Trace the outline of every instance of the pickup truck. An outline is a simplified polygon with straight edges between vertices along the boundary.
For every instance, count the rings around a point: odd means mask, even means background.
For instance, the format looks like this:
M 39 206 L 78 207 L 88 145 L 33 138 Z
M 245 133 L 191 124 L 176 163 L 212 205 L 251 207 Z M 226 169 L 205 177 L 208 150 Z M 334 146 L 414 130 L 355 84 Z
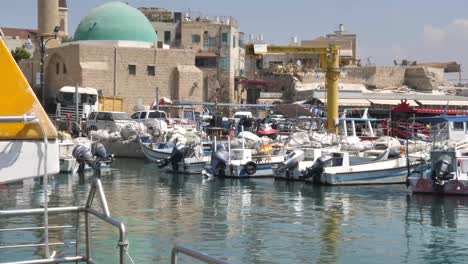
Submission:
M 91 112 L 87 119 L 86 126 L 87 130 L 107 130 L 110 132 L 119 131 L 124 126 L 128 124 L 137 124 L 131 120 L 126 112 L 99 111 L 100 112 Z
M 138 111 L 134 113 L 131 117 L 131 119 L 139 123 L 144 124 L 147 128 L 152 130 L 153 132 L 154 133 L 160 133 L 168 128 L 168 121 L 167 115 L 164 111 L 154 110 L 144 110 L 142 111 Z M 158 130 L 160 132 L 154 132 L 154 131 Z
M 155 119 L 164 120 L 164 122 L 167 118 L 167 116 L 165 112 L 164 111 L 152 110 L 147 110 L 143 111 L 138 111 L 134 113 L 130 118 L 138 122 L 144 123 L 149 119 Z

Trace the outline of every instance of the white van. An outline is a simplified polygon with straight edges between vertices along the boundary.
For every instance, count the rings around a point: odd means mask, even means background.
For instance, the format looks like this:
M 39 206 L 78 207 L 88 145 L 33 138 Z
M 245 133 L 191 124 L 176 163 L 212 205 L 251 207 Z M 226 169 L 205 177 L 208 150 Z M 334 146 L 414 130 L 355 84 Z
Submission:
M 240 122 L 239 121 L 243 118 L 247 118 L 249 119 L 253 118 L 253 114 L 251 112 L 247 111 L 239 111 L 234 113 L 233 118 L 234 119 L 236 124 Z

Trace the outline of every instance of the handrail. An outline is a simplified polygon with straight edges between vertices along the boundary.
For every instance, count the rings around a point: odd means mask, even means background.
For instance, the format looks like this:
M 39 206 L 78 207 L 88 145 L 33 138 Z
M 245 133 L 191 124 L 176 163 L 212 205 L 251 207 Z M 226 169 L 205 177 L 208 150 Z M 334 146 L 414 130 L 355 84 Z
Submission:
M 92 257 L 91 250 L 91 226 L 89 216 L 92 215 L 115 227 L 119 230 L 119 239 L 118 243 L 119 251 L 119 264 L 125 264 L 128 253 L 128 247 L 127 232 L 125 224 L 111 217 L 107 204 L 106 198 L 99 178 L 96 177 L 90 191 L 88 200 L 85 206 L 55 207 L 47 209 L 47 212 L 56 214 L 65 213 L 82 213 L 85 215 L 86 251 L 86 256 L 78 256 L 55 258 L 54 256 L 43 259 L 29 260 L 17 262 L 12 262 L 15 264 L 28 264 L 51 263 L 78 262 L 84 262 L 90 264 L 95 263 Z M 0 217 L 10 217 L 26 215 L 36 215 L 44 213 L 46 209 L 44 208 L 36 208 L 33 209 L 0 210 Z M 104 212 L 99 212 L 91 207 L 96 194 L 98 196 L 102 199 L 101 204 L 105 207 Z M 42 228 L 13 228 L 0 230 L 1 231 L 22 231 L 40 229 Z M 26 245 L 14 245 L 15 248 L 31 246 L 30 244 Z M 59 245 L 55 243 L 48 243 L 52 245 Z M 44 245 L 46 244 L 37 244 L 33 246 Z M 13 264 L 11 263 L 6 263 L 0 262 L 2 264 Z M 13 245 L 8 245 L 9 247 L 13 247 Z
M 179 245 L 175 245 L 172 250 L 171 255 L 171 264 L 177 264 L 178 262 L 178 253 L 181 253 L 208 264 L 229 264 L 231 263 L 225 261 L 208 255 L 202 252 L 192 249 Z
M 11 124 L 22 123 L 27 124 L 38 123 L 39 121 L 38 117 L 37 117 L 33 115 L 24 115 L 20 116 L 0 116 L 0 123 L 6 123 Z

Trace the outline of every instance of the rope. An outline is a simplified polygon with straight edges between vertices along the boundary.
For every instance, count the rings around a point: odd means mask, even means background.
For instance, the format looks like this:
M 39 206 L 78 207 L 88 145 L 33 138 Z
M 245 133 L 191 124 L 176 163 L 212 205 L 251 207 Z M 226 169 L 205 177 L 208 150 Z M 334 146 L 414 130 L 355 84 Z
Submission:
M 127 246 L 127 250 L 125 251 L 127 256 L 130 260 L 132 264 L 136 264 L 135 263 L 132 258 L 128 252 L 129 250 L 130 245 L 128 242 Z

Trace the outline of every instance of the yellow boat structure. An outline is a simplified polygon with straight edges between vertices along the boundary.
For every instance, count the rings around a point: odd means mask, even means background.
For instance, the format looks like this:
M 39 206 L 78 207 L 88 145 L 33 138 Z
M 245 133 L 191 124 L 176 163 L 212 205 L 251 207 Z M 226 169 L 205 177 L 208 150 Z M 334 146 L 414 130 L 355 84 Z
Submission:
M 4 42 L 0 38 L 0 151 L 0 183 L 5 183 L 17 181 L 29 178 L 39 177 L 45 174 L 53 174 L 59 172 L 59 154 L 57 136 L 57 132 L 54 126 L 39 102 L 35 94 L 10 53 Z

